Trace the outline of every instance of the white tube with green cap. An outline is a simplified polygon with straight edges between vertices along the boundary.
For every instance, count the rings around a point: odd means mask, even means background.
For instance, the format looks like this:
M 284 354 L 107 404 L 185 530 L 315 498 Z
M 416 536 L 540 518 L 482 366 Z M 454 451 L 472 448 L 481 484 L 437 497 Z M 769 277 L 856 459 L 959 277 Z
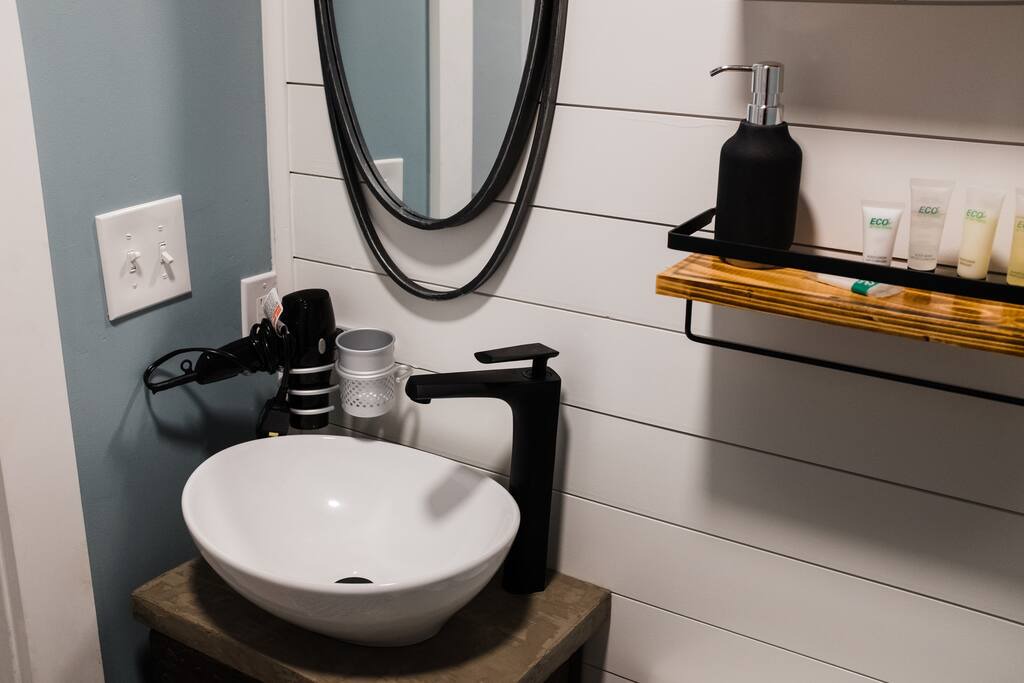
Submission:
M 815 273 L 816 279 L 828 285 L 854 293 L 870 297 L 889 297 L 901 292 L 902 288 L 896 286 L 878 282 L 844 277 L 823 273 Z
M 890 266 L 897 232 L 904 208 L 904 204 L 900 203 L 865 201 L 862 204 L 864 233 L 863 246 L 863 260 L 869 263 Z

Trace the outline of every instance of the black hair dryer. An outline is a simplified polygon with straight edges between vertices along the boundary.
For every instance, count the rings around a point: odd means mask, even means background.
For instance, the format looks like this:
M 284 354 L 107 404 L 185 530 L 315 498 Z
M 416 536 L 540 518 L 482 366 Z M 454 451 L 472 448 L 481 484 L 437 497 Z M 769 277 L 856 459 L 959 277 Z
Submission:
M 261 414 L 257 431 L 259 436 L 287 435 L 289 428 L 312 430 L 326 427 L 331 409 L 330 395 L 336 388 L 330 381 L 334 363 L 336 330 L 332 303 L 328 291 L 321 289 L 305 289 L 286 295 L 281 300 L 282 311 L 275 322 L 266 318 L 252 327 L 248 335 L 218 348 L 192 347 L 176 349 L 154 361 L 143 374 L 144 385 L 154 394 L 189 383 L 207 384 L 224 380 L 241 374 L 282 372 L 281 384 L 274 398 L 268 400 Z M 185 359 L 180 364 L 180 375 L 154 381 L 153 376 L 166 361 L 178 356 L 199 353 L 197 360 Z

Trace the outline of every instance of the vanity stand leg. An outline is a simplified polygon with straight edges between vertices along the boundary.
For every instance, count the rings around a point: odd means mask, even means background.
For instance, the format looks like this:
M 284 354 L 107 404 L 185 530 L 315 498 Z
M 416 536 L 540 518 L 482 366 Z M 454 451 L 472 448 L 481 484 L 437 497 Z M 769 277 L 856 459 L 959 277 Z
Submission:
M 568 679 L 569 683 L 582 683 L 583 669 L 583 651 L 581 647 L 572 655 L 567 664 L 568 666 Z
M 582 683 L 583 659 L 582 648 L 580 648 L 548 679 L 546 683 Z
M 150 630 L 147 679 L 153 683 L 181 683 L 185 681 L 192 683 L 260 683 L 256 680 L 211 658 L 204 654 L 154 630 Z

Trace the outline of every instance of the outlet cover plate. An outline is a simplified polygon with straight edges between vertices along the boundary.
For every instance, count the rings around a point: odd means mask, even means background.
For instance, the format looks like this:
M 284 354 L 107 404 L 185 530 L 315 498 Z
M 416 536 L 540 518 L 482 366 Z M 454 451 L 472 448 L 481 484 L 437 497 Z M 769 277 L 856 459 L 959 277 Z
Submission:
M 112 321 L 171 299 L 191 293 L 191 287 L 184 219 L 182 197 L 179 195 L 95 216 L 95 221 L 106 296 L 108 318 Z M 129 252 L 137 253 L 137 257 L 132 263 Z
M 270 271 L 262 274 L 241 279 L 240 291 L 242 336 L 248 335 L 251 327 L 263 318 L 261 307 L 262 299 L 271 289 L 277 286 L 276 271 Z
M 390 158 L 386 159 L 375 160 L 374 162 L 383 179 L 395 196 L 401 201 L 404 197 L 404 158 Z

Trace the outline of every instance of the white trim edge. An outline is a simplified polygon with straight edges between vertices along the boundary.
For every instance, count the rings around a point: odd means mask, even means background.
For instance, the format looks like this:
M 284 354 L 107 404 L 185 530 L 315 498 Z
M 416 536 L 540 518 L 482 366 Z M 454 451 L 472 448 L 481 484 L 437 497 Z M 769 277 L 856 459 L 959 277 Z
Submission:
M 289 168 L 287 74 L 286 67 L 286 14 L 283 0 L 261 0 L 264 87 L 266 110 L 269 200 L 272 253 L 272 267 L 277 274 L 279 291 L 283 294 L 295 291 L 291 223 L 291 194 Z
M 465 206 L 473 193 L 473 170 L 474 4 L 467 0 L 430 0 L 428 5 L 429 107 L 430 128 L 429 135 L 430 174 L 429 179 L 430 202 L 428 214 L 434 216 L 450 216 Z
M 11 388 L 0 409 L 0 565 L 2 592 L 0 660 L 0 680 L 40 683 L 75 681 L 86 683 L 103 680 L 97 625 L 71 424 L 27 74 L 15 0 L 0 0 L 0 93 L 0 149 L 0 204 L 6 209 L 5 245 L 0 251 L 0 291 L 7 292 L 5 318 L 14 323 L 6 328 L 0 371 L 0 386 Z

